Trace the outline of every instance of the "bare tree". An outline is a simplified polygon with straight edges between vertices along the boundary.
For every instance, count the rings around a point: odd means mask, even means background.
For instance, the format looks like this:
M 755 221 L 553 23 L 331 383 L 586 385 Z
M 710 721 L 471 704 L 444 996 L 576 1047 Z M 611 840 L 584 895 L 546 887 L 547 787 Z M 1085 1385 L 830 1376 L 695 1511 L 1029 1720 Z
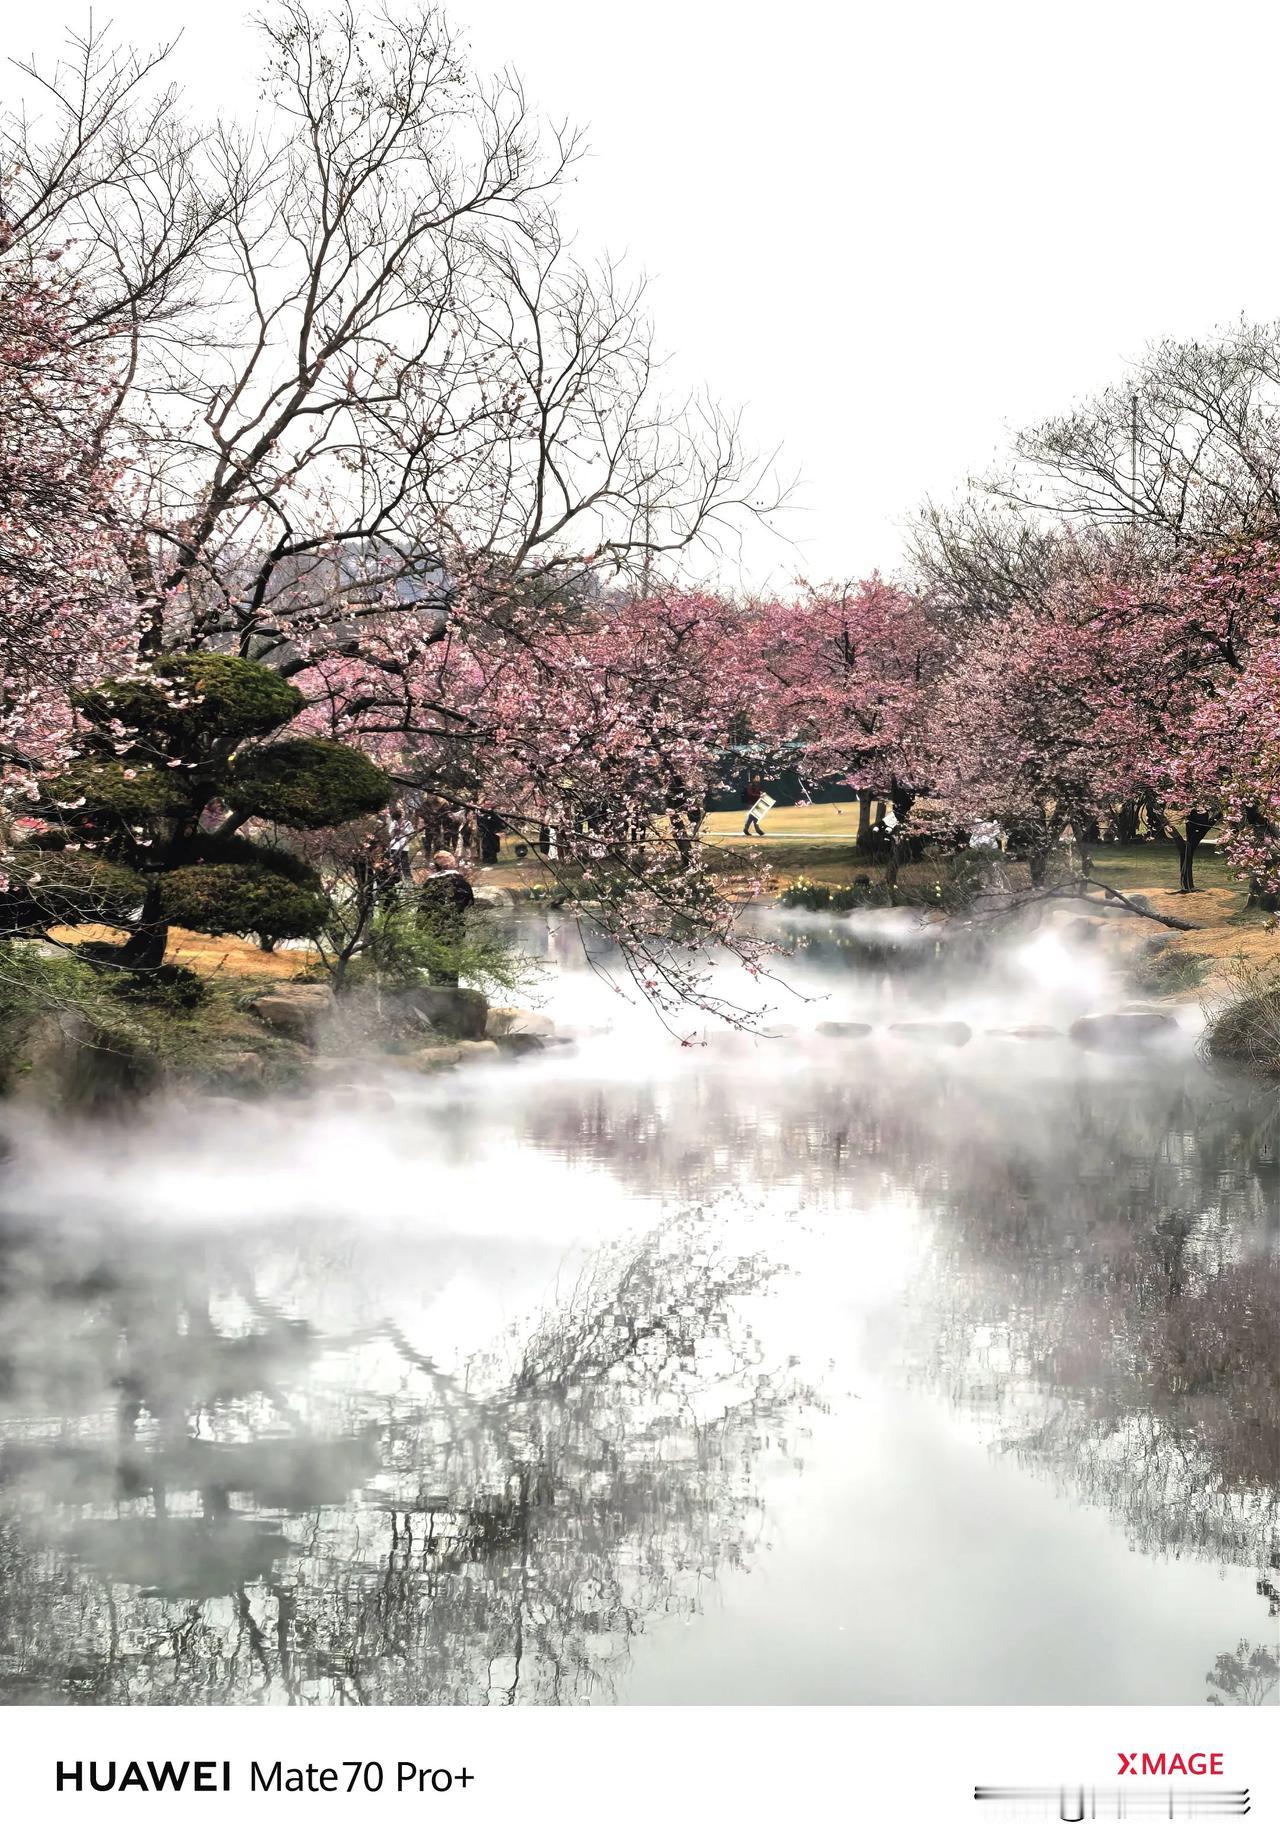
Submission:
M 975 624 L 1007 613 L 1015 607 L 1043 608 L 1059 571 L 1069 537 L 1056 527 L 1015 510 L 972 486 L 966 496 L 951 504 L 928 500 L 907 524 L 908 555 L 922 589 L 927 592 L 933 606 L 962 632 Z
M 1014 467 L 990 485 L 1012 505 L 1097 527 L 1145 530 L 1170 550 L 1280 517 L 1280 324 L 1239 323 L 1200 341 L 1165 340 L 1151 345 L 1129 375 L 1066 413 L 1018 431 L 1014 441 Z
M 737 418 L 706 402 L 664 403 L 642 285 L 576 258 L 557 222 L 557 189 L 583 147 L 578 131 L 536 119 L 514 74 L 477 79 L 444 16 L 433 7 L 313 10 L 305 0 L 281 0 L 261 22 L 270 113 L 261 125 L 189 127 L 176 89 L 160 87 L 169 45 L 149 54 L 117 51 L 91 31 L 52 73 L 21 65 L 28 89 L 51 109 L 15 112 L 6 124 L 6 165 L 18 176 L 4 205 L 12 257 L 74 238 L 85 337 L 112 341 L 117 388 L 103 412 L 103 435 L 130 463 L 118 524 L 150 651 L 179 639 L 263 654 L 316 630 L 356 651 L 362 614 L 413 616 L 415 648 L 438 642 L 459 586 L 620 571 L 629 560 L 716 544 L 736 520 L 776 504 L 768 473 L 745 454 Z

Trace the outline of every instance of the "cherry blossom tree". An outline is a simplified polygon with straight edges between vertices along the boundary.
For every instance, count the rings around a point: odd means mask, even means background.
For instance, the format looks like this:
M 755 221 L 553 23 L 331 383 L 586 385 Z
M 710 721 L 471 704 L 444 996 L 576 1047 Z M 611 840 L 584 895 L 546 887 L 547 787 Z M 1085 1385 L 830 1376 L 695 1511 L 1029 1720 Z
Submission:
M 76 679 L 90 678 L 129 658 L 139 627 L 116 547 L 111 511 L 118 484 L 98 437 L 113 387 L 94 355 L 77 351 L 71 332 L 75 311 L 74 288 L 53 260 L 32 270 L 6 255 L 0 225 L 0 776 L 23 783 L 31 765 L 64 748 L 70 724 L 69 691 Z
M 794 749 L 804 770 L 816 780 L 839 774 L 863 794 L 860 833 L 865 833 L 870 792 L 891 797 L 903 816 L 924 779 L 922 714 L 949 652 L 947 643 L 926 602 L 877 575 L 858 582 L 809 588 L 793 602 L 771 604 L 757 612 L 739 637 L 737 655 L 742 683 L 750 692 L 754 735 Z
M 741 719 L 747 697 L 737 651 L 743 618 L 730 602 L 705 594 L 666 590 L 647 597 L 578 610 L 561 600 L 550 620 L 534 623 L 483 598 L 454 619 L 445 649 L 405 650 L 397 624 L 366 629 L 360 658 L 333 657 L 295 677 L 310 700 L 308 723 L 357 742 L 387 765 L 405 788 L 461 804 L 463 810 L 496 812 L 530 851 L 551 888 L 581 904 L 621 950 L 624 963 L 656 1006 L 678 1012 L 691 1002 L 737 1020 L 746 1017 L 714 996 L 706 952 L 718 945 L 754 965 L 763 948 L 739 929 L 743 905 L 760 887 L 750 870 L 731 895 L 707 870 L 701 827 L 728 739 Z

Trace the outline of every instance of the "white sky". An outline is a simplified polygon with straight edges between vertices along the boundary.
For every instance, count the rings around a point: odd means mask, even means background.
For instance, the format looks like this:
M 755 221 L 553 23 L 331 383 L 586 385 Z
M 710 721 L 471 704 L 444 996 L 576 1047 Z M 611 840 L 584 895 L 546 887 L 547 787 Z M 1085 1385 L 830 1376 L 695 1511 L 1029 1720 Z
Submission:
M 1007 425 L 1053 410 L 1106 380 L 1152 336 L 1201 333 L 1238 315 L 1280 319 L 1280 249 L 1272 214 L 1280 10 L 1260 0 L 1126 0 L 1052 7 L 1043 0 L 756 2 L 741 0 L 456 0 L 448 11 L 468 31 L 479 65 L 514 64 L 540 107 L 587 124 L 592 152 L 569 201 L 583 250 L 602 246 L 648 272 L 661 344 L 673 354 L 672 378 L 745 405 L 759 446 L 779 443 L 804 482 L 786 526 L 792 543 L 756 545 L 749 562 L 782 589 L 793 575 L 845 576 L 896 563 L 902 516 L 928 492 L 943 493 L 991 458 Z M 199 109 L 252 102 L 252 43 L 239 0 L 117 0 L 97 12 L 148 42 L 184 28 L 177 68 Z M 0 42 L 9 54 L 52 48 L 64 23 L 86 17 L 74 0 L 54 0 L 37 15 L 9 7 Z

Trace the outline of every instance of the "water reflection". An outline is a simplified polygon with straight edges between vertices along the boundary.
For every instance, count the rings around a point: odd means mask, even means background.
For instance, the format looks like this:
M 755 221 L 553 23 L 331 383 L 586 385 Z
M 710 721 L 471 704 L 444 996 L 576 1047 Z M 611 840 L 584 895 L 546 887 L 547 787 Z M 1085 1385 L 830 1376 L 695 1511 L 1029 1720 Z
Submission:
M 423 1084 L 393 1078 L 397 1109 L 316 1105 L 165 1117 L 120 1145 L 15 1124 L 0 1233 L 0 1672 L 7 1701 L 576 1702 L 626 1699 L 1201 1699 L 1274 1701 L 1280 1549 L 1280 1123 L 1275 1102 L 1214 1079 L 1191 1056 L 1189 1033 L 1160 1059 L 1099 1059 L 1053 1037 L 906 1044 L 883 1029 L 904 1013 L 1060 1025 L 1085 997 L 1119 998 L 1115 975 L 1053 942 L 1015 945 L 1001 965 L 911 972 L 809 946 L 774 1039 L 654 1034 L 628 1014 L 569 1054 Z M 600 1001 L 559 944 L 558 1014 L 588 1018 Z M 1059 1626 L 1051 1647 L 1029 1635 L 1010 1577 L 1022 1573 Z M 938 1512 L 963 1530 L 940 1563 Z M 821 1035 L 827 1020 L 865 1021 L 868 1035 Z M 1133 1556 L 1170 1570 L 1129 1584 Z
M 705 1579 L 748 1560 L 760 1526 L 753 1465 L 760 1450 L 781 1442 L 809 1396 L 788 1367 L 766 1367 L 742 1308 L 769 1280 L 763 1261 L 730 1256 L 676 1224 L 620 1251 L 601 1250 L 553 1310 L 460 1373 L 442 1371 L 390 1322 L 335 1339 L 273 1310 L 223 1261 L 145 1245 L 115 1257 L 11 1230 L 3 1246 L 3 1341 L 11 1357 L 1 1472 L 0 1627 L 8 1701 L 398 1703 L 610 1700 L 634 1636 L 652 1616 L 694 1612 Z

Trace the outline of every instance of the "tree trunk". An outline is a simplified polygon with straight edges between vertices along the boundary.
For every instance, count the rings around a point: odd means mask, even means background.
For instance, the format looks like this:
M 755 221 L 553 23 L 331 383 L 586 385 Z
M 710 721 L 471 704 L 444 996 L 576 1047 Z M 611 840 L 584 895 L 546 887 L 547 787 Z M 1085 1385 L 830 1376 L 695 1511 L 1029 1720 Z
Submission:
M 1179 889 L 1182 894 L 1193 894 L 1196 889 L 1194 881 L 1194 858 L 1197 847 L 1213 825 L 1213 818 L 1200 811 L 1193 810 L 1188 813 L 1183 831 L 1171 826 L 1170 831 L 1178 846 L 1179 860 Z
M 1174 836 L 1178 846 L 1179 864 L 1179 889 L 1182 894 L 1189 894 L 1195 892 L 1194 875 L 1194 856 L 1195 848 L 1189 837 L 1175 829 Z
M 865 847 L 871 826 L 871 797 L 869 793 L 859 792 L 857 797 L 858 807 L 858 817 L 856 833 L 856 846 Z
M 1072 823 L 1072 830 L 1079 854 L 1082 877 L 1088 878 L 1092 868 L 1090 828 L 1085 823 Z
M 154 880 L 149 889 L 139 921 L 132 929 L 121 954 L 121 962 L 125 967 L 142 971 L 153 971 L 162 966 L 167 947 L 168 925 L 161 920 L 159 885 Z

